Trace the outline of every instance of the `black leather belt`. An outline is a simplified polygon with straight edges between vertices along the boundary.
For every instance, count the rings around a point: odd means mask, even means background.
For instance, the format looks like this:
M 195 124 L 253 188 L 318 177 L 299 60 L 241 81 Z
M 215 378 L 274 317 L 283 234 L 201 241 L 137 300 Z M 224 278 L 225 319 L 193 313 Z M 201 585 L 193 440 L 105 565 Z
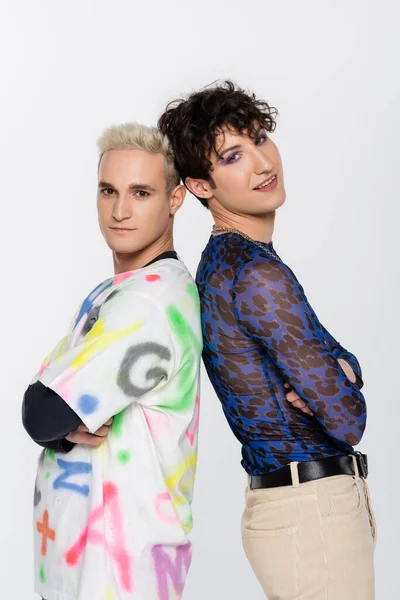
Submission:
M 305 462 L 299 462 L 297 465 L 299 479 L 299 483 L 303 483 L 328 477 L 345 474 L 354 476 L 355 474 L 353 459 L 351 455 L 330 457 L 320 460 Z M 292 485 L 291 467 L 287 465 L 277 470 L 267 474 L 250 476 L 250 488 L 254 489 L 278 487 Z M 357 452 L 354 455 L 357 461 L 359 475 L 366 480 L 368 473 L 368 468 L 367 455 Z

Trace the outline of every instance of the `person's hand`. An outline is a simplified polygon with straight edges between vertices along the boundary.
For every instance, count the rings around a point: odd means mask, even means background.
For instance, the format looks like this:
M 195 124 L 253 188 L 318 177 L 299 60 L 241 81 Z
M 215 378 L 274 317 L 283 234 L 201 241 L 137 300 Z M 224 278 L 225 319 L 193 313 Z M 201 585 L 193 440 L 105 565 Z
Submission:
M 289 383 L 285 383 L 284 386 L 288 391 L 285 393 L 287 401 L 291 403 L 295 407 L 299 409 L 303 412 L 311 416 L 314 416 L 313 412 L 309 408 L 305 402 L 300 398 Z
M 101 445 L 107 436 L 113 421 L 113 418 L 110 418 L 107 422 L 96 431 L 92 435 L 86 426 L 82 424 L 73 432 L 68 435 L 66 439 L 72 443 L 77 444 L 82 444 L 97 447 Z
M 353 383 L 357 382 L 356 381 L 356 376 L 351 366 L 343 359 L 338 359 L 338 362 L 343 370 L 348 379 Z

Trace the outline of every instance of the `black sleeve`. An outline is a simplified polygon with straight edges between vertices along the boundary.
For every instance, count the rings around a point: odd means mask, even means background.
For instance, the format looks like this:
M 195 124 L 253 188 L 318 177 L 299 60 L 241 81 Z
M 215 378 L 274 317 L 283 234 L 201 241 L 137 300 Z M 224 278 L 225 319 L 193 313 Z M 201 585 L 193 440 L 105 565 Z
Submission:
M 76 444 L 71 442 L 65 438 L 62 439 L 44 442 L 40 442 L 36 440 L 34 440 L 37 444 L 44 448 L 57 452 L 68 453 Z
M 29 386 L 24 395 L 22 409 L 22 420 L 25 429 L 32 439 L 41 446 L 58 451 L 67 452 L 71 450 L 74 444 L 64 439 L 69 434 L 77 429 L 82 422 L 78 415 L 74 412 L 58 394 L 38 381 Z

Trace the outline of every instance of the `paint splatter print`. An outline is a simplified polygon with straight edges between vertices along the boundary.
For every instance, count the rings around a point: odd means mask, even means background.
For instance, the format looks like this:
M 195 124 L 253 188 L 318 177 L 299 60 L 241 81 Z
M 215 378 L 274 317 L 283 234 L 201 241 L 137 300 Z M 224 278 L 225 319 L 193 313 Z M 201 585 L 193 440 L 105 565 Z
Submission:
M 197 441 L 200 405 L 199 394 L 199 373 L 202 345 L 198 294 L 190 274 L 179 260 L 165 259 L 142 269 L 117 276 L 102 283 L 82 302 L 63 340 L 46 358 L 33 382 L 38 380 L 56 392 L 78 415 L 92 433 L 113 416 L 114 420 L 109 436 L 99 448 L 77 445 L 67 454 L 43 452 L 39 461 L 34 494 L 34 520 L 36 592 L 47 600 L 177 600 L 181 597 L 191 558 L 191 546 L 187 536 L 192 527 L 192 500 L 197 457 Z

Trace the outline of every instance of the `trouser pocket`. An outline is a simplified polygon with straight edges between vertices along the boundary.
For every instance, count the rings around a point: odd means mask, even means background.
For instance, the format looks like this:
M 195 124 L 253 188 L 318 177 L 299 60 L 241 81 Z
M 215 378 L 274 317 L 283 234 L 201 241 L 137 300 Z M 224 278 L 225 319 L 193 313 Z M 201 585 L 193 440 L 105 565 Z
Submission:
M 366 507 L 368 514 L 373 542 L 376 544 L 377 538 L 377 528 L 376 521 L 374 513 L 372 506 L 371 497 L 368 484 L 365 480 L 362 480 L 363 484 L 364 493 L 365 497 Z

